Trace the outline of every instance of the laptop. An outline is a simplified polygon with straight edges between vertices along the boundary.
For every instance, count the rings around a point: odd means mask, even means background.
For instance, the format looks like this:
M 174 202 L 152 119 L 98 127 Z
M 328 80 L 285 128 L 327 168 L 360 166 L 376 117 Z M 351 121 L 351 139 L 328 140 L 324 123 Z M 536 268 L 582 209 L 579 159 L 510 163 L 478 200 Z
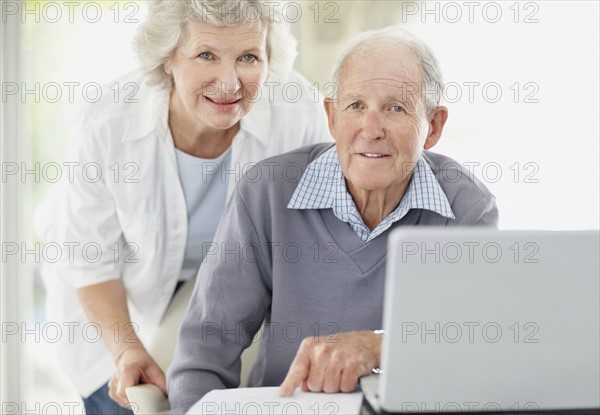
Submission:
M 482 228 L 415 228 L 396 229 L 389 237 L 383 328 L 386 333 L 383 338 L 381 366 L 382 374 L 361 378 L 365 411 L 371 413 L 468 412 L 573 413 L 600 413 L 600 266 L 600 233 L 596 231 L 500 231 Z

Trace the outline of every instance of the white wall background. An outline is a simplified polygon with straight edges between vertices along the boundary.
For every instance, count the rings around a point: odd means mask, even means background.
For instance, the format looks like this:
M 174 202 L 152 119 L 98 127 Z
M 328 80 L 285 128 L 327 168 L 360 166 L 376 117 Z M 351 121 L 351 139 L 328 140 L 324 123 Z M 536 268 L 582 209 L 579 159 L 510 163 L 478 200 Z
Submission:
M 462 87 L 463 96 L 456 104 L 449 103 L 451 117 L 445 137 L 438 150 L 455 156 L 459 160 L 483 163 L 474 172 L 486 182 L 498 198 L 502 228 L 573 229 L 598 228 L 599 224 L 599 72 L 598 59 L 599 49 L 598 2 L 501 2 L 502 17 L 498 23 L 488 23 L 475 11 L 475 23 L 412 23 L 407 26 L 429 42 L 441 60 L 447 81 L 463 85 L 467 81 L 481 84 L 475 90 L 473 103 L 468 102 L 468 88 Z M 490 88 L 486 97 L 482 86 L 493 82 L 501 86 L 502 98 L 495 104 L 495 88 Z M 490 164 L 487 173 L 482 168 L 486 163 L 497 163 L 501 168 L 501 176 L 496 182 L 496 168 Z M 515 23 L 515 3 L 520 12 L 519 23 Z M 524 23 L 528 15 L 536 19 L 535 23 Z M 448 98 L 457 96 L 449 88 Z M 510 87 L 519 84 L 518 90 Z

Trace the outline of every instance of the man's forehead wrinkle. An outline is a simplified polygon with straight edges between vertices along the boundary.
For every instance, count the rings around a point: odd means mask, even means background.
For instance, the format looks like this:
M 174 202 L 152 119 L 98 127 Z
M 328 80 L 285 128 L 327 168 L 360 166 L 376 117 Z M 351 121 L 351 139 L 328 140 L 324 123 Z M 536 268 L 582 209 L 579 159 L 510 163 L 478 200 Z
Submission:
M 341 75 L 341 79 L 354 79 L 358 78 L 378 80 L 381 79 L 389 79 L 398 80 L 406 82 L 420 82 L 422 76 L 418 62 L 402 57 L 387 56 L 379 58 L 367 54 L 362 59 L 357 55 L 349 59 L 345 68 Z
M 355 85 L 368 84 L 382 84 L 402 87 L 403 86 L 408 84 L 412 85 L 416 85 L 419 83 L 409 77 L 394 76 L 392 77 L 386 76 L 388 77 L 373 77 L 351 78 L 342 83 L 343 85 L 345 84 L 349 86 Z
M 419 84 L 409 78 L 389 77 L 374 78 L 366 77 L 365 78 L 353 79 L 352 78 L 344 80 L 340 85 L 340 92 L 343 97 L 349 97 L 370 95 L 379 90 L 386 92 L 385 96 L 392 97 L 405 98 L 419 94 L 421 89 Z

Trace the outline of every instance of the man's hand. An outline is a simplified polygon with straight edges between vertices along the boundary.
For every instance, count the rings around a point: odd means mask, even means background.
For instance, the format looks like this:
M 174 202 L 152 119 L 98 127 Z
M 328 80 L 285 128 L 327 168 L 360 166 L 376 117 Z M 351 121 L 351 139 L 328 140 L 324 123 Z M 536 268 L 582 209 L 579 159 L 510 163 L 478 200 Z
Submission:
M 299 385 L 303 391 L 334 393 L 339 392 L 350 392 L 354 391 L 359 378 L 371 373 L 372 369 L 379 366 L 381 345 L 381 336 L 370 331 L 353 331 L 325 337 L 308 337 L 303 340 L 284 381 L 281 385 L 279 391 L 280 396 L 290 396 Z
M 138 344 L 125 349 L 115 358 L 116 370 L 108 384 L 109 388 L 109 396 L 120 405 L 128 409 L 131 409 L 125 390 L 128 387 L 137 385 L 141 383 L 150 383 L 155 385 L 167 396 L 165 374 L 158 365 L 141 344 Z

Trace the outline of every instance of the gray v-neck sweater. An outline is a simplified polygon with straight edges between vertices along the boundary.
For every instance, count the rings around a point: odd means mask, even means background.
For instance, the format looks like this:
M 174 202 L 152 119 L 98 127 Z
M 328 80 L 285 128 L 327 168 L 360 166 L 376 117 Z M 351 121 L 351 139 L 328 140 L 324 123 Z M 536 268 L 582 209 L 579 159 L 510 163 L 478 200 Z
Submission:
M 456 218 L 449 219 L 429 210 L 414 209 L 379 236 L 367 243 L 363 242 L 348 224 L 336 218 L 331 209 L 313 210 L 294 210 L 286 207 L 307 165 L 332 146 L 328 143 L 306 147 L 265 160 L 248 171 L 246 178 L 239 183 L 225 210 L 213 244 L 208 246 L 205 262 L 201 267 L 189 308 L 181 327 L 176 352 L 168 374 L 169 399 L 173 408 L 187 409 L 211 389 L 238 387 L 240 372 L 240 353 L 249 345 L 263 323 L 259 356 L 251 375 L 250 386 L 275 386 L 282 382 L 303 338 L 310 336 L 323 336 L 353 330 L 373 330 L 382 328 L 383 296 L 387 239 L 390 232 L 398 226 L 497 226 L 498 213 L 494 197 L 484 185 L 452 159 L 427 151 L 424 156 L 446 195 Z

